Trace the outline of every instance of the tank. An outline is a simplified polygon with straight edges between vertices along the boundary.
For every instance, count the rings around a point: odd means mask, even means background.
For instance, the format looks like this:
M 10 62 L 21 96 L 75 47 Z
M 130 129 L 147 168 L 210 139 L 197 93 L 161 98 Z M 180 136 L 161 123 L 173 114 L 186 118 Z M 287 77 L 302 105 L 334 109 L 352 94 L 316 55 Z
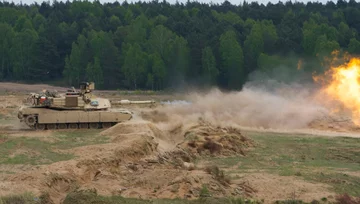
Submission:
M 95 84 L 92 82 L 82 82 L 80 85 L 80 90 L 78 91 L 73 87 L 60 95 L 57 91 L 52 92 L 45 90 L 39 93 L 31 93 L 26 99 L 24 104 L 19 109 L 18 114 L 18 118 L 28 126 L 34 129 L 42 130 L 49 129 L 85 129 L 92 128 L 90 129 L 108 128 L 118 123 L 131 120 L 133 113 L 126 109 L 111 109 L 111 103 L 109 99 L 98 97 L 91 92 L 95 89 Z M 139 101 L 142 103 L 154 103 L 154 101 Z M 129 103 L 133 102 L 125 100 Z

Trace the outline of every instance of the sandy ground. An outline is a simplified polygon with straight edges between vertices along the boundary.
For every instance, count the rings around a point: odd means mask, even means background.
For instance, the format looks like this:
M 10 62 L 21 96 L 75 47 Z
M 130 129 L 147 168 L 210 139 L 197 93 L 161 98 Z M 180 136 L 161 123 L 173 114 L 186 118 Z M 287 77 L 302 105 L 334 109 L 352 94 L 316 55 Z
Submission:
M 134 119 L 102 131 L 101 135 L 109 138 L 110 143 L 83 146 L 60 151 L 67 153 L 75 154 L 75 159 L 53 163 L 49 165 L 0 165 L 0 172 L 10 171 L 14 173 L 0 175 L 0 196 L 5 195 L 30 191 L 38 195 L 47 192 L 54 203 L 61 203 L 67 193 L 75 189 L 96 189 L 99 194 L 106 195 L 121 195 L 125 197 L 148 198 L 197 198 L 203 185 L 207 185 L 214 196 L 243 196 L 264 199 L 266 204 L 276 200 L 292 198 L 301 199 L 308 202 L 325 197 L 331 198 L 334 194 L 328 190 L 328 185 L 307 182 L 294 177 L 284 177 L 262 173 L 248 173 L 228 183 L 225 178 L 220 178 L 210 172 L 209 167 L 193 163 L 197 158 L 211 156 L 229 156 L 233 155 L 244 156 L 244 153 L 253 147 L 253 142 L 243 134 L 242 130 L 313 134 L 329 136 L 348 136 L 359 137 L 356 126 L 347 119 L 340 122 L 330 117 L 323 118 L 309 123 L 307 128 L 293 129 L 267 129 L 233 126 L 229 126 L 204 119 L 198 115 L 185 116 L 179 115 L 179 111 L 172 112 L 165 108 L 131 107 L 135 114 Z M 0 111 L 1 119 L 0 134 L 15 137 L 23 136 L 40 138 L 50 142 L 53 138 L 51 131 L 31 131 L 16 121 L 16 110 L 21 104 L 26 92 L 48 89 L 66 90 L 59 87 L 53 87 L 45 85 L 25 85 L 10 83 L 0 83 L 0 89 L 5 91 L 0 97 Z M 172 99 L 168 96 L 155 97 L 158 101 Z M 103 95 L 116 99 L 120 96 L 103 93 Z M 149 99 L 149 96 L 135 96 L 139 100 Z

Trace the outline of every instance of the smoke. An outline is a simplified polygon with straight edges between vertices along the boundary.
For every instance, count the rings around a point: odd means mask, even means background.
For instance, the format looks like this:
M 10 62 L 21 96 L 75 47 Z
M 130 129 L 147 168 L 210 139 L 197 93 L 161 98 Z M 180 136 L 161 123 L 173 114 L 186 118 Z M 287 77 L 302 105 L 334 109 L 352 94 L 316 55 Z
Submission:
M 218 125 L 228 125 L 242 127 L 247 127 L 265 129 L 297 129 L 306 128 L 309 123 L 315 119 L 327 114 L 328 110 L 322 106 L 314 95 L 317 89 L 310 84 L 287 84 L 274 80 L 265 79 L 267 80 L 254 80 L 247 83 L 241 91 L 236 91 L 225 93 L 216 88 L 204 93 L 193 92 L 188 95 L 187 98 L 188 103 L 177 103 L 160 107 L 158 111 L 162 111 L 166 113 L 171 121 L 175 122 L 190 123 L 194 122 L 201 118 Z

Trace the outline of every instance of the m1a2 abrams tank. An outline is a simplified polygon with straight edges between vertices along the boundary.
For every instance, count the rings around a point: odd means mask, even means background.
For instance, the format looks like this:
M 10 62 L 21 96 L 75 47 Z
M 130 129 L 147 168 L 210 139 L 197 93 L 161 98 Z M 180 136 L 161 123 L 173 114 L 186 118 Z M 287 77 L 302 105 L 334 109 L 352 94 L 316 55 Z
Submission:
M 59 94 L 56 92 L 50 92 L 46 90 L 40 93 L 31 93 L 26 102 L 19 110 L 18 114 L 18 118 L 27 125 L 32 128 L 40 130 L 51 129 L 77 129 L 79 128 L 84 129 L 93 128 L 91 129 L 108 128 L 118 123 L 132 119 L 132 113 L 125 109 L 111 109 L 111 104 L 108 99 L 95 96 L 92 92 L 95 87 L 95 83 L 82 82 L 80 85 L 80 91 L 78 91 L 73 88 L 64 94 Z

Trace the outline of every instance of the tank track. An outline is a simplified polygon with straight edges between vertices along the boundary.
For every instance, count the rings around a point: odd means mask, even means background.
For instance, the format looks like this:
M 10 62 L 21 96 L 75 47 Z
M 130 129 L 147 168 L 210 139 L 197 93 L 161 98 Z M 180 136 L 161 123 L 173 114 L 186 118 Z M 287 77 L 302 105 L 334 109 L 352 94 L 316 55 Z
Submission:
M 38 123 L 37 116 L 35 115 L 25 115 L 27 116 L 23 116 L 22 120 L 24 121 L 26 125 L 33 129 L 40 130 L 45 130 L 64 129 L 106 129 L 111 127 L 117 124 L 119 122 L 108 122 L 88 123 L 71 123 L 43 124 Z

